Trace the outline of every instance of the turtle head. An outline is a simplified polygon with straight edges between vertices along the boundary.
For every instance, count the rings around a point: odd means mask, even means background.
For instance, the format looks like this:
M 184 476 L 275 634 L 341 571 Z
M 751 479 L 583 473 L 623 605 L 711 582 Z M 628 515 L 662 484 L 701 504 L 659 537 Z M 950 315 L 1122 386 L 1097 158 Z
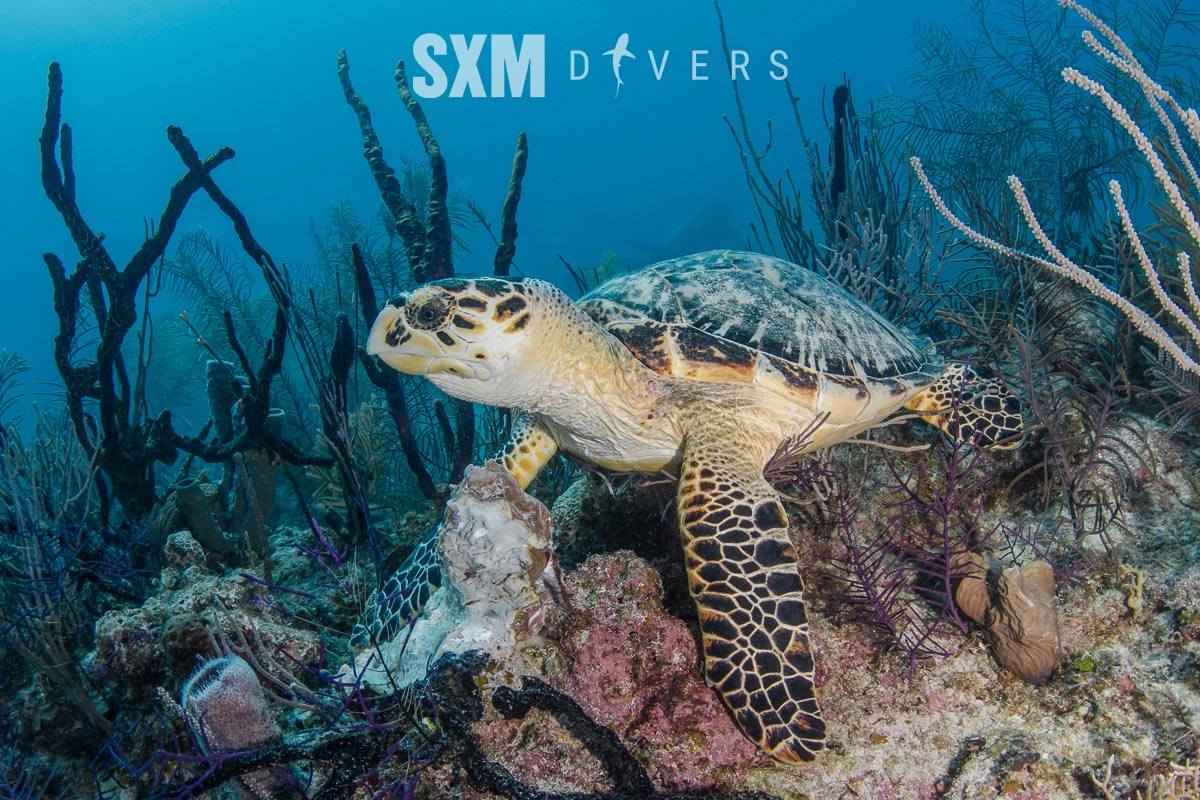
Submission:
M 470 401 L 498 405 L 511 401 L 510 392 L 520 387 L 521 355 L 527 348 L 534 319 L 529 282 L 490 278 L 472 279 L 449 279 L 431 282 L 389 301 L 379 314 L 368 336 L 367 353 L 377 356 L 390 367 L 409 375 L 424 375 L 447 394 Z

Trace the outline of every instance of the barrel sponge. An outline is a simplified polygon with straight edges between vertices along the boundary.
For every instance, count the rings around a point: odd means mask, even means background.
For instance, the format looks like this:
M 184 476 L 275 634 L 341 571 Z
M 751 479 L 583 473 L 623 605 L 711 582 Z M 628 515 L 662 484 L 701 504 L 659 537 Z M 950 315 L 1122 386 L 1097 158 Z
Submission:
M 182 696 L 182 707 L 198 727 L 206 748 L 220 750 L 237 750 L 257 748 L 276 740 L 280 735 L 280 730 L 273 717 L 268 700 L 255 672 L 244 660 L 235 655 L 228 655 L 204 662 L 185 684 Z

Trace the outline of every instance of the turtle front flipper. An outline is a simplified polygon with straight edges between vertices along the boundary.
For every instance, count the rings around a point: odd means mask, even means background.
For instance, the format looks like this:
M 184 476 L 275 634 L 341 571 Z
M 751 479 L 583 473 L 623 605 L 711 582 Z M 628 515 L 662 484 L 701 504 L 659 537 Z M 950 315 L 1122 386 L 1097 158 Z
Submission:
M 419 616 L 432 593 L 441 586 L 441 573 L 438 549 L 440 526 L 426 536 L 369 601 L 351 635 L 350 646 L 356 652 L 391 641 L 413 620 Z M 557 444 L 547 431 L 531 415 L 521 414 L 513 423 L 510 439 L 494 458 L 525 489 L 557 450 Z
M 762 465 L 746 459 L 744 438 L 726 432 L 704 435 L 703 431 L 688 436 L 681 468 L 677 505 L 690 589 L 699 614 L 706 680 L 717 690 L 745 735 L 775 758 L 788 764 L 811 760 L 824 745 L 825 725 L 815 698 L 813 675 L 814 667 L 796 551 L 788 535 L 788 521 L 776 491 L 762 478 Z
M 522 489 L 526 489 L 540 471 L 557 452 L 557 443 L 532 414 L 520 413 L 513 422 L 509 440 L 494 458 L 518 483 Z
M 413 620 L 419 616 L 432 593 L 441 586 L 442 579 L 438 551 L 440 525 L 423 539 L 400 566 L 374 594 L 364 609 L 362 616 L 353 629 L 350 640 L 350 648 L 356 652 L 391 641 Z
M 993 449 L 1012 449 L 1020 444 L 1023 434 L 1023 426 L 1019 399 L 998 381 L 985 375 L 983 371 L 969 364 L 949 364 L 943 375 L 906 403 L 904 408 L 920 413 L 923 420 L 934 425 L 953 438 L 982 447 Z

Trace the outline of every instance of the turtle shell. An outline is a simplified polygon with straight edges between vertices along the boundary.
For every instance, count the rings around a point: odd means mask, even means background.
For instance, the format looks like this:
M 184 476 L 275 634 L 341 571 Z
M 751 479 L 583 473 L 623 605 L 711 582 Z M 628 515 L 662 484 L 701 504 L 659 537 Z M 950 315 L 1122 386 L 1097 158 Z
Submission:
M 700 380 L 753 382 L 802 401 L 835 385 L 862 398 L 880 392 L 892 395 L 908 393 L 933 381 L 942 373 L 943 363 L 928 341 L 897 328 L 832 281 L 784 260 L 755 253 L 719 250 L 673 259 L 610 279 L 580 299 L 579 306 L 616 337 L 645 365 L 662 374 Z

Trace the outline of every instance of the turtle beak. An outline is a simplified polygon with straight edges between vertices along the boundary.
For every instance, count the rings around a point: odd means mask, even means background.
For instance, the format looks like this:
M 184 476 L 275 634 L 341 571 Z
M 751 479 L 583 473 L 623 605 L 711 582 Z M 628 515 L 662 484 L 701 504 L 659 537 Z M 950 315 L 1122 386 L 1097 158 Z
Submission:
M 407 300 L 405 294 L 391 301 L 381 310 L 369 333 L 366 348 L 368 354 L 377 356 L 390 367 L 405 374 L 422 375 L 428 372 L 432 354 L 427 355 L 419 352 L 413 341 L 412 333 L 405 321 L 403 308 Z
M 408 295 L 400 295 L 381 310 L 369 333 L 366 349 L 368 354 L 377 356 L 388 366 L 402 373 L 418 376 L 429 376 L 445 373 L 453 375 L 481 378 L 488 376 L 483 366 L 465 363 L 459 354 L 448 350 L 447 344 L 429 331 L 412 328 L 406 319 L 405 308 L 408 301 Z

